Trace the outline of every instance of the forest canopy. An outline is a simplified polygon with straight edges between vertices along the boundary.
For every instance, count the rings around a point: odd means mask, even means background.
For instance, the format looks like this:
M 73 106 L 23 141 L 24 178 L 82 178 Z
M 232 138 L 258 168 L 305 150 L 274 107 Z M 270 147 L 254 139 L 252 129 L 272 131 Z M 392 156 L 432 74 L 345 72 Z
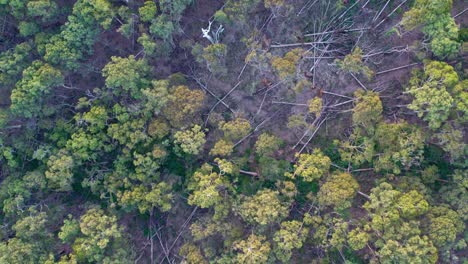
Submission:
M 21 263 L 194 263 L 468 263 L 468 139 L 467 2 L 461 0 L 41 0 L 0 0 L 0 264 Z

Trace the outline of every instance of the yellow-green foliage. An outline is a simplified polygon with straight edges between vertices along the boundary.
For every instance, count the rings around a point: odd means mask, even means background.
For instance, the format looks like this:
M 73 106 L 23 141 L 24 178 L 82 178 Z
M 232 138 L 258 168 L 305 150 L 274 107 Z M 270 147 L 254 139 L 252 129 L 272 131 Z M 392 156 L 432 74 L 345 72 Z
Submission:
M 307 123 L 305 121 L 305 117 L 302 115 L 291 115 L 290 117 L 289 115 L 287 126 L 289 128 L 297 128 L 306 127 L 307 125 Z
M 50 157 L 47 163 L 48 169 L 45 173 L 45 175 L 48 181 L 49 186 L 59 191 L 71 191 L 71 185 L 73 181 L 73 173 L 74 161 L 72 157 L 66 151 L 62 150 L 56 155 Z
M 248 264 L 263 263 L 267 263 L 268 258 L 271 250 L 270 245 L 265 236 L 252 234 L 246 240 L 242 240 L 234 243 L 234 248 L 237 252 L 235 257 L 236 263 L 244 263 Z
M 304 242 L 307 237 L 309 230 L 308 228 L 304 226 L 301 222 L 294 220 L 292 221 L 286 221 L 281 223 L 281 228 L 274 235 L 273 240 L 275 243 L 274 252 L 277 258 L 286 264 L 290 259 L 292 254 L 292 250 L 302 248 Z
M 203 49 L 203 55 L 202 55 L 205 60 L 207 64 L 208 69 L 215 74 L 224 75 L 228 72 L 227 71 L 225 64 L 225 58 L 227 54 L 227 46 L 224 44 L 219 43 L 215 43 L 208 46 Z
M 109 216 L 105 214 L 103 210 L 94 208 L 87 211 L 80 219 L 80 228 L 82 235 L 76 239 L 73 245 L 73 249 L 78 259 L 82 261 L 99 262 L 104 258 L 105 250 L 112 242 L 112 241 L 121 237 L 122 230 L 118 225 L 116 216 Z
M 283 0 L 264 0 L 264 6 L 267 8 L 271 8 L 284 6 L 285 5 L 285 1 Z
M 397 174 L 401 173 L 400 165 L 406 168 L 419 164 L 423 159 L 423 152 L 425 136 L 422 130 L 417 127 L 404 122 L 398 123 L 383 123 L 378 125 L 376 131 L 376 150 L 379 154 L 374 164 L 377 171 L 386 170 Z
M 124 206 L 137 207 L 141 213 L 148 213 L 155 208 L 157 208 L 162 211 L 165 212 L 171 209 L 172 205 L 171 204 L 173 196 L 170 192 L 171 186 L 164 182 L 160 182 L 162 183 L 152 185 L 150 188 L 148 188 L 142 185 L 138 185 L 131 189 L 118 194 L 119 202 Z
M 171 125 L 177 128 L 183 128 L 192 124 L 195 120 L 196 113 L 200 110 L 203 104 L 204 98 L 204 93 L 200 90 L 191 90 L 186 86 L 177 86 L 171 93 L 171 98 L 167 106 L 163 109 L 163 113 L 169 121 Z
M 215 161 L 217 163 L 220 170 L 220 174 L 224 175 L 225 174 L 233 174 L 234 170 L 234 164 L 225 159 L 215 158 L 214 162 Z
M 205 134 L 201 131 L 201 127 L 198 125 L 196 125 L 190 129 L 176 132 L 174 136 L 174 142 L 179 145 L 184 153 L 191 155 L 198 155 L 202 149 L 206 141 L 205 138 Z
M 350 247 L 354 250 L 360 250 L 364 248 L 367 245 L 370 238 L 369 234 L 362 230 L 357 228 L 358 229 L 354 229 L 349 232 L 347 237 L 347 241 Z
M 354 126 L 361 126 L 365 130 L 372 132 L 374 128 L 382 119 L 383 106 L 378 93 L 370 91 L 366 91 L 359 89 L 354 94 L 356 99 L 355 104 L 353 108 L 353 113 L 352 118 Z
M 310 113 L 314 114 L 317 118 L 319 116 L 321 112 L 323 107 L 323 103 L 322 99 L 318 97 L 314 97 L 313 99 L 309 100 L 308 104 L 309 112 Z
M 439 128 L 443 122 L 447 119 L 454 104 L 454 100 L 450 92 L 458 82 L 458 75 L 455 71 L 452 66 L 444 62 L 434 61 L 426 61 L 424 67 L 424 71 L 414 71 L 413 76 L 410 81 L 410 85 L 406 88 L 408 93 L 414 96 L 414 100 L 408 106 L 408 108 L 417 112 L 418 116 L 429 122 L 429 127 L 433 129 Z
M 298 176 L 303 178 L 304 181 L 309 182 L 319 179 L 326 173 L 328 172 L 331 164 L 330 158 L 326 156 L 322 153 L 320 149 L 314 149 L 313 154 L 301 154 L 297 156 L 298 160 L 294 167 L 294 173 L 286 173 L 285 176 L 295 179 Z
M 336 60 L 337 65 L 341 70 L 355 74 L 362 74 L 369 79 L 371 79 L 372 78 L 374 73 L 368 66 L 364 65 L 363 58 L 363 53 L 360 47 L 355 47 L 351 53 L 345 56 L 343 60 Z
M 156 118 L 150 121 L 148 128 L 148 135 L 157 139 L 161 139 L 168 135 L 170 131 L 170 127 L 167 121 L 162 118 Z
M 429 235 L 433 242 L 438 246 L 442 246 L 448 243 L 455 241 L 456 237 L 459 233 L 463 232 L 464 228 L 464 224 L 458 213 L 445 206 L 439 206 L 431 209 L 429 213 L 430 222 L 430 231 Z
M 196 205 L 202 208 L 209 208 L 223 202 L 224 198 L 222 194 L 223 186 L 229 186 L 227 179 L 223 176 L 213 171 L 212 165 L 204 164 L 201 169 L 194 173 L 192 180 L 188 187 L 192 192 L 189 197 L 188 202 L 191 205 Z
M 458 129 L 451 124 L 447 122 L 440 130 L 440 132 L 435 134 L 435 138 L 438 140 L 438 144 L 440 144 L 444 151 L 445 151 L 449 154 L 452 161 L 462 160 L 468 154 L 468 149 L 467 145 L 464 140 L 463 131 L 460 129 Z
M 349 208 L 351 205 L 351 201 L 359 187 L 358 182 L 348 173 L 339 173 L 337 174 L 332 174 L 320 188 L 318 195 L 318 199 L 321 204 L 327 206 L 333 206 L 339 209 Z
M 146 22 L 148 22 L 156 18 L 157 12 L 157 7 L 154 1 L 145 1 L 144 5 L 143 6 L 139 8 L 139 12 L 141 21 Z
M 221 122 L 219 125 L 220 129 L 223 131 L 225 138 L 231 141 L 237 141 L 248 135 L 251 129 L 251 126 L 249 121 L 243 118 L 237 118 L 233 120 L 228 122 Z
M 297 70 L 296 68 L 304 52 L 304 50 L 300 48 L 296 48 L 286 53 L 284 57 L 273 57 L 271 61 L 273 67 L 281 80 L 289 79 L 294 78 Z
M 201 264 L 207 264 L 208 262 L 206 261 L 201 253 L 199 248 L 193 244 L 187 243 L 181 247 L 178 254 L 184 258 L 184 262 L 182 263 L 192 264 L 196 264 L 194 263 Z
M 279 196 L 279 192 L 268 189 L 264 189 L 257 192 L 254 196 L 246 197 L 243 200 L 238 209 L 239 213 L 245 221 L 253 224 L 266 225 L 281 221 L 283 219 L 288 215 L 289 211 L 288 204 L 281 201 Z
M 438 57 L 443 58 L 453 56 L 458 52 L 460 45 L 458 41 L 459 28 L 456 24 L 454 19 L 451 14 L 453 0 L 416 0 L 412 8 L 404 14 L 401 23 L 406 30 L 412 30 L 421 25 L 423 26 L 422 31 L 429 37 L 431 50 Z
M 255 144 L 256 151 L 258 155 L 263 156 L 267 155 L 271 155 L 280 148 L 281 140 L 275 136 L 274 135 L 270 135 L 266 133 L 262 133 L 258 138 L 256 143 Z
M 210 155 L 215 156 L 221 156 L 223 157 L 231 155 L 233 151 L 233 143 L 222 139 L 218 141 L 211 150 L 210 153 Z

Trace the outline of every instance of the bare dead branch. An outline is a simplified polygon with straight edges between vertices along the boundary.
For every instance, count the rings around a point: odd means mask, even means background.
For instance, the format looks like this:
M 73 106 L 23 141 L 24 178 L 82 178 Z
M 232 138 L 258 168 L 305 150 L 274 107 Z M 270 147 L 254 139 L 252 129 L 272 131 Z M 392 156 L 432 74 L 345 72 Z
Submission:
M 409 48 L 407 47 L 396 47 L 389 50 L 382 51 L 380 52 L 370 53 L 362 56 L 363 58 L 367 58 L 383 54 L 390 54 L 396 52 L 400 53 L 403 52 L 408 52 Z
M 329 106 L 326 106 L 326 108 L 333 108 L 346 104 L 350 103 L 355 101 L 357 99 L 354 99 L 350 100 L 343 102 L 333 105 Z
M 407 65 L 394 68 L 382 71 L 376 73 L 375 75 L 378 75 L 394 71 L 410 67 L 415 66 L 421 64 L 421 63 L 417 62 L 419 63 L 414 63 Z
M 199 207 L 197 205 L 192 211 L 188 218 L 185 221 L 179 230 L 178 234 L 176 238 L 173 242 L 169 248 L 167 248 L 167 253 L 169 254 L 182 234 L 188 224 L 191 220 L 195 214 Z M 164 261 L 164 257 L 161 262 L 162 264 Z M 159 260 L 159 256 L 160 258 L 162 254 L 161 253 L 158 257 Z
M 254 172 L 247 171 L 243 170 L 239 170 L 240 173 L 242 174 L 249 175 L 254 177 L 258 177 L 258 173 Z
M 457 14 L 453 17 L 454 19 L 465 13 L 468 9 L 468 8 L 465 8 L 464 10 Z
M 268 94 L 268 90 L 264 95 L 260 105 L 256 113 L 257 116 L 261 111 L 263 107 L 265 101 Z
M 206 125 L 208 121 L 210 115 L 219 104 L 220 103 L 226 104 L 224 103 L 224 99 L 225 99 L 240 85 L 242 81 L 240 81 L 224 96 L 222 97 L 224 98 L 219 99 L 217 103 L 211 108 L 206 119 L 205 124 Z M 235 113 L 232 109 L 231 111 L 234 113 Z
M 365 168 L 363 169 L 358 169 L 351 171 L 354 172 L 361 172 L 368 171 L 372 171 L 375 169 L 373 168 Z
M 399 4 L 396 8 L 392 10 L 392 12 L 387 15 L 383 20 L 374 27 L 374 29 L 378 27 L 383 23 L 404 4 L 409 0 L 404 0 L 403 2 Z
M 244 72 L 246 68 L 248 65 L 249 64 L 245 63 L 240 73 L 241 74 L 239 74 L 237 79 L 239 80 Z
M 293 149 L 295 149 L 302 141 L 307 135 L 310 131 L 321 118 L 321 117 L 323 114 L 326 107 L 324 107 L 319 115 L 315 119 L 312 123 L 304 133 L 302 137 L 299 140 L 292 148 Z
M 311 4 L 309 3 L 313 1 L 311 0 L 305 4 L 296 15 L 296 16 L 300 16 L 304 10 L 307 10 L 311 8 L 314 4 L 318 2 L 318 0 L 316 0 Z
M 226 107 L 233 113 L 235 113 L 235 111 L 231 109 L 229 105 L 228 105 L 217 96 L 210 90 L 207 87 L 207 86 L 202 83 L 201 82 L 199 79 L 191 77 L 201 86 L 201 87 L 216 99 L 217 99 L 219 103 L 220 100 L 222 104 Z
M 338 18 L 339 19 L 340 19 L 346 15 L 354 6 L 358 4 L 361 0 L 357 0 L 357 1 L 341 14 Z M 332 19 L 332 23 L 333 21 L 335 19 Z
M 335 167 L 344 171 L 349 171 L 347 169 L 337 165 L 335 163 L 331 163 L 331 166 Z
M 338 94 L 331 92 L 325 91 L 321 91 L 325 94 L 327 94 L 336 96 L 345 98 L 353 100 L 351 99 L 355 99 L 354 98 L 347 96 Z
M 334 43 L 336 42 L 326 41 L 318 41 L 316 42 L 308 42 L 300 43 L 282 44 L 272 45 L 269 47 L 274 48 L 292 47 L 305 46 L 309 46 L 317 44 L 329 44 Z
M 388 0 L 384 6 L 382 8 L 379 13 L 376 14 L 376 17 L 375 15 L 372 21 L 375 22 L 385 9 L 391 1 L 392 0 Z
M 309 106 L 306 104 L 293 103 L 289 102 L 275 101 L 272 101 L 272 104 L 282 104 L 287 105 L 302 106 Z
M 264 120 L 254 128 L 251 132 L 236 143 L 233 146 L 234 149 L 236 147 L 248 138 L 257 132 L 260 128 L 262 126 L 267 122 L 270 120 L 279 113 L 280 109 L 281 110 L 283 109 L 281 108 L 279 109 L 269 117 Z
M 160 237 L 159 230 L 156 230 L 155 233 L 156 237 L 157 237 L 161 247 L 166 259 L 167 259 L 170 264 L 170 258 L 168 249 L 163 245 L 161 235 Z M 164 262 L 164 257 L 162 261 L 161 262 L 161 263 Z
M 358 83 L 364 90 L 368 91 L 368 89 L 363 85 L 361 81 L 359 81 L 359 80 L 353 73 L 349 72 L 350 74 Z
M 363 9 L 364 9 L 370 1 L 371 0 L 367 0 L 365 4 L 360 8 Z
M 336 57 L 330 56 L 319 57 L 315 56 L 306 56 L 303 58 L 308 59 L 336 59 Z
M 356 192 L 369 200 L 371 199 L 370 196 L 360 191 L 358 191 Z
M 366 28 L 349 29 L 338 30 L 334 30 L 317 33 L 311 33 L 303 35 L 306 37 L 313 36 L 324 35 L 338 32 L 342 33 L 340 32 L 346 33 L 359 31 L 363 31 L 371 29 L 371 27 L 364 27 Z
M 315 130 L 304 145 L 303 146 L 298 153 L 299 154 L 301 154 L 303 151 L 313 138 L 317 132 L 320 128 L 323 123 L 327 120 L 327 117 L 323 118 L 317 126 Z

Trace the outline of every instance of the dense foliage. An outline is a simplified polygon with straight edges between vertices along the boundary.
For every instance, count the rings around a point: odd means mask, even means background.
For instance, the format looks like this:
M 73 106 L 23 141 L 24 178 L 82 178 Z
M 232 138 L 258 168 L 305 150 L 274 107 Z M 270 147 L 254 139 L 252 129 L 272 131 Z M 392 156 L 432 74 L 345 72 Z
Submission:
M 446 263 L 468 263 L 468 155 L 467 138 L 468 106 L 466 2 L 462 0 L 369 1 L 349 0 L 154 0 L 0 0 L 0 264 L 19 263 Z

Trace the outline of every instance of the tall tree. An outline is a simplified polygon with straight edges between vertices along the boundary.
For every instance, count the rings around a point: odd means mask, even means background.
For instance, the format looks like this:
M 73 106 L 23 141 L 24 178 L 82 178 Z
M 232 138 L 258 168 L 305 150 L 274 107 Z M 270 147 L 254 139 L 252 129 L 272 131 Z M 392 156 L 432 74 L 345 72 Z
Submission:
M 370 91 L 366 91 L 359 89 L 354 94 L 356 99 L 355 104 L 353 108 L 353 116 L 352 114 L 353 125 L 359 127 L 372 134 L 376 126 L 382 119 L 383 106 L 378 93 Z
M 444 121 L 446 121 L 453 106 L 454 100 L 449 91 L 451 91 L 458 81 L 458 76 L 453 67 L 444 62 L 432 61 L 427 61 L 425 63 L 423 72 L 415 71 L 410 81 L 410 85 L 407 88 L 407 93 L 413 95 L 414 99 L 408 108 L 417 112 L 418 116 L 429 122 L 429 127 L 435 129 L 439 128 Z
M 423 26 L 422 31 L 429 37 L 431 50 L 438 57 L 443 58 L 455 55 L 458 51 L 460 44 L 457 42 L 459 30 L 451 14 L 453 0 L 416 0 L 412 8 L 403 15 L 402 24 L 407 30 L 412 30 L 419 26 Z
M 293 179 L 298 176 L 302 177 L 304 181 L 309 182 L 319 179 L 328 172 L 331 164 L 330 158 L 323 154 L 320 149 L 314 149 L 313 154 L 304 154 L 296 155 L 298 159 L 296 164 L 294 166 L 294 173 L 286 173 L 285 176 Z
M 364 64 L 363 57 L 363 53 L 361 48 L 356 46 L 351 53 L 345 56 L 344 59 L 335 61 L 340 69 L 346 72 L 348 72 L 352 74 L 362 74 L 368 79 L 372 78 L 374 73 L 369 67 Z
M 251 127 L 250 123 L 247 119 L 241 118 L 236 118 L 236 119 L 226 122 L 220 122 L 219 127 L 223 132 L 225 138 L 233 142 L 237 141 L 247 136 L 251 129 Z
M 217 210 L 221 215 L 225 209 L 225 203 L 228 202 L 227 199 L 228 194 L 232 189 L 231 185 L 226 177 L 220 174 L 213 171 L 213 167 L 205 163 L 201 168 L 201 169 L 195 172 L 187 188 L 192 191 L 188 199 L 188 203 L 191 205 L 196 205 L 202 208 L 210 208 L 214 207 L 216 212 Z
M 242 240 L 234 243 L 234 249 L 238 252 L 235 257 L 236 263 L 246 263 L 250 264 L 257 263 L 267 263 L 271 249 L 270 247 L 270 243 L 267 241 L 265 236 L 258 235 L 252 234 L 246 240 Z
M 400 174 L 402 167 L 406 169 L 421 163 L 423 159 L 423 152 L 425 135 L 421 129 L 415 125 L 411 125 L 405 122 L 401 122 L 397 123 L 383 123 L 379 124 L 376 130 L 375 138 L 376 142 L 375 149 L 378 154 L 374 162 L 375 168 L 379 171 L 391 171 L 396 174 Z
M 167 107 L 163 108 L 163 112 L 164 116 L 168 119 L 171 125 L 176 128 L 185 128 L 189 126 L 197 121 L 196 114 L 201 110 L 203 102 L 205 98 L 204 93 L 200 90 L 191 90 L 186 86 L 180 85 L 182 86 L 173 87 L 170 91 L 171 96 L 168 102 Z
M 283 56 L 285 57 L 273 57 L 271 61 L 271 65 L 278 75 L 281 80 L 289 80 L 289 81 L 293 80 L 296 76 L 297 71 L 296 67 L 297 67 L 303 55 L 304 51 L 303 49 L 298 48 L 290 51 Z
M 66 150 L 60 150 L 56 155 L 52 155 L 49 159 L 47 163 L 48 169 L 45 173 L 50 188 L 56 189 L 58 191 L 69 191 L 72 189 L 74 161 L 72 156 L 68 154 Z
M 349 208 L 351 205 L 351 201 L 359 187 L 358 182 L 348 173 L 340 173 L 338 174 L 333 174 L 327 178 L 325 183 L 321 186 L 318 195 L 318 199 L 320 203 L 326 206 L 333 206 L 339 209 Z
M 174 134 L 174 143 L 178 144 L 184 153 L 191 155 L 197 155 L 201 152 L 204 145 L 206 141 L 205 138 L 205 134 L 201 131 L 201 127 L 198 125 L 196 125 L 190 129 L 188 129 L 183 131 L 179 131 Z
M 28 65 L 31 61 L 32 57 L 31 54 L 32 50 L 32 46 L 27 42 L 23 42 L 15 46 L 15 48 L 11 50 L 6 51 L 0 54 L 0 83 L 4 88 L 8 88 L 14 84 L 18 79 L 23 71 Z
M 132 54 L 127 58 L 115 57 L 111 57 L 111 62 L 106 65 L 103 69 L 103 75 L 106 79 L 106 85 L 115 95 L 124 95 L 128 93 L 135 99 L 142 99 L 142 89 L 149 88 L 150 84 L 149 76 L 151 68 L 144 59 L 137 60 Z
M 63 84 L 64 80 L 60 71 L 47 64 L 40 61 L 34 61 L 31 66 L 25 69 L 23 73 L 22 80 L 18 82 L 11 95 L 11 111 L 15 114 L 29 118 L 39 115 L 42 111 L 43 104 L 45 97 L 51 93 L 53 88 Z
M 113 245 L 116 245 L 116 241 L 122 238 L 122 228 L 118 225 L 116 217 L 107 215 L 102 209 L 93 208 L 88 210 L 85 214 L 80 217 L 79 225 L 81 234 L 75 240 L 73 244 L 73 251 L 76 256 L 78 261 L 83 262 L 87 261 L 94 262 L 109 261 L 111 258 L 116 257 L 124 257 L 117 253 L 118 247 L 113 248 Z M 113 257 L 109 257 L 114 253 Z
M 281 221 L 283 219 L 288 215 L 289 211 L 289 206 L 287 202 L 282 201 L 279 192 L 268 189 L 264 189 L 259 191 L 253 196 L 243 198 L 238 210 L 239 213 L 245 221 L 253 224 L 266 225 Z
M 285 263 L 289 262 L 292 254 L 292 249 L 300 249 L 303 245 L 308 234 L 309 230 L 304 224 L 298 221 L 295 220 L 291 221 L 285 221 L 281 223 L 281 228 L 274 234 L 273 239 L 275 243 L 274 250 L 275 256 L 281 261 Z

